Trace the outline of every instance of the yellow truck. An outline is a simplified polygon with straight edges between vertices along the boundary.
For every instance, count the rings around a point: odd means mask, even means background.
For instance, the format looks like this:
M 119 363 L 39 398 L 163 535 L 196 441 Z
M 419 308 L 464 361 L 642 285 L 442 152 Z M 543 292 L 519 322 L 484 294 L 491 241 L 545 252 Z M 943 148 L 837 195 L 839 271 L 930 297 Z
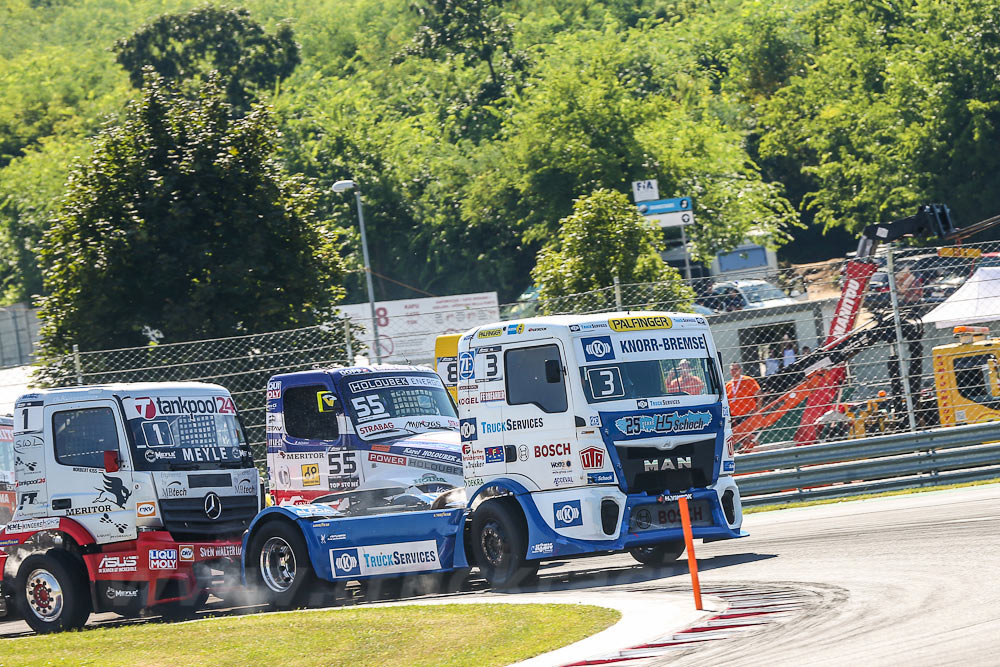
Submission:
M 958 342 L 933 347 L 932 354 L 938 413 L 941 426 L 1000 421 L 1000 338 L 989 337 L 989 327 L 959 326 L 953 329 Z

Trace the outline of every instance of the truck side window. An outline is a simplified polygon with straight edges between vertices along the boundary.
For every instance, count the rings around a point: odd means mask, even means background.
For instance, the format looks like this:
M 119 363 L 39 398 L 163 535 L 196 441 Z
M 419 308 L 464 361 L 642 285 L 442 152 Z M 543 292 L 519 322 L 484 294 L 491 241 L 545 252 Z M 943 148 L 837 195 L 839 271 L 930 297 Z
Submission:
M 55 457 L 58 463 L 71 466 L 97 468 L 104 468 L 103 452 L 107 450 L 119 451 L 118 430 L 111 408 L 87 408 L 55 412 L 53 416 L 53 434 Z
M 534 404 L 547 413 L 558 413 L 566 411 L 568 406 L 564 375 L 559 373 L 557 382 L 549 382 L 546 376 L 546 361 L 554 361 L 562 367 L 558 346 L 552 344 L 535 347 L 511 349 L 505 352 L 505 376 L 507 399 L 508 405 Z
M 320 410 L 327 405 L 322 402 L 322 396 L 328 392 L 324 385 L 308 385 L 285 389 L 283 396 L 284 423 L 287 434 L 294 438 L 317 440 L 336 440 L 339 436 L 337 411 L 328 409 Z

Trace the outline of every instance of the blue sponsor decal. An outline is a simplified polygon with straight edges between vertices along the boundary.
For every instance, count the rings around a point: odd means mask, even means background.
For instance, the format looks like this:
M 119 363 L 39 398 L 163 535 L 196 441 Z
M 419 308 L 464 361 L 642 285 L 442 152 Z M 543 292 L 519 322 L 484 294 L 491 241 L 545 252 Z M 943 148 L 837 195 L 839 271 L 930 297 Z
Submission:
M 458 357 L 459 373 L 459 380 L 465 380 L 472 379 L 474 376 L 474 352 L 461 352 Z
M 20 540 L 15 538 L 15 539 L 0 540 L 0 547 L 16 545 L 20 543 Z
M 468 441 L 474 441 L 478 438 L 476 418 L 460 419 L 460 429 L 461 439 L 463 442 Z
M 609 471 L 610 472 L 587 473 L 587 484 L 603 484 L 614 483 L 615 480 L 614 473 Z
M 485 449 L 485 462 L 488 463 L 504 462 L 504 453 L 503 446 L 487 446 Z
M 614 422 L 616 428 L 627 436 L 638 436 L 646 433 L 657 434 L 684 433 L 706 430 L 713 422 L 712 412 L 706 411 L 690 411 L 684 412 L 676 411 L 649 415 L 636 415 L 621 417 Z
M 507 335 L 516 335 L 522 333 L 524 329 L 524 324 L 511 324 L 507 326 Z
M 732 459 L 727 461 L 724 461 L 723 466 L 723 472 L 727 472 L 731 473 L 735 471 L 735 463 Z
M 586 362 L 596 362 L 616 359 L 610 336 L 597 336 L 595 337 L 585 337 L 581 339 Z
M 348 548 L 346 549 L 337 549 L 331 550 L 330 556 L 333 567 L 335 577 L 339 577 L 357 575 L 361 575 L 360 561 L 357 548 Z
M 582 526 L 583 523 L 580 500 L 571 500 L 573 501 L 557 502 L 553 504 L 554 522 L 556 527 L 563 527 Z

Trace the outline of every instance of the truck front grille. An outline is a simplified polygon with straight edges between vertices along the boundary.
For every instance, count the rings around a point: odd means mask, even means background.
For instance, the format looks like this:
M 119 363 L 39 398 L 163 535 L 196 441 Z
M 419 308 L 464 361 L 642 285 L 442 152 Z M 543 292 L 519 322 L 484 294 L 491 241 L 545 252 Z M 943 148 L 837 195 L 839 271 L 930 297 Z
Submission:
M 239 537 L 247 528 L 258 510 L 256 496 L 221 496 L 222 511 L 219 517 L 213 520 L 206 515 L 204 507 L 204 498 L 193 497 L 161 500 L 160 505 L 164 526 L 177 541 Z
M 715 438 L 677 446 L 670 450 L 662 450 L 654 447 L 616 446 L 625 479 L 624 488 L 626 492 L 656 495 L 666 492 L 676 493 L 710 485 L 715 479 Z

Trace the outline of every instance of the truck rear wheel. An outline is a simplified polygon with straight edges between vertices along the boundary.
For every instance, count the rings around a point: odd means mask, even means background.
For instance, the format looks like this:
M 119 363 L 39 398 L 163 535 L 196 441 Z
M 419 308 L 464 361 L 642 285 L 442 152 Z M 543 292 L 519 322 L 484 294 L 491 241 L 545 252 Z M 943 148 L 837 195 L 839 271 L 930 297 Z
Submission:
M 526 528 L 522 519 L 508 500 L 494 500 L 483 503 L 473 514 L 471 531 L 472 545 L 476 563 L 484 577 L 496 588 L 507 588 L 516 586 L 533 576 L 537 572 L 539 561 L 526 561 L 527 541 Z
M 630 555 L 641 564 L 651 566 L 657 566 L 676 561 L 685 550 L 685 545 L 683 541 L 678 541 L 663 544 L 633 548 L 629 550 Z
M 83 572 L 81 564 L 65 551 L 52 550 L 45 554 L 37 554 L 27 557 L 21 565 L 15 578 L 14 591 L 21 616 L 36 633 L 62 632 L 83 627 L 89 617 L 91 609 L 88 581 Z
M 257 586 L 266 600 L 280 609 L 303 605 L 308 595 L 316 590 L 316 577 L 311 564 L 303 536 L 297 527 L 278 521 L 266 524 L 254 538 L 247 561 L 253 564 L 254 579 L 247 582 Z

